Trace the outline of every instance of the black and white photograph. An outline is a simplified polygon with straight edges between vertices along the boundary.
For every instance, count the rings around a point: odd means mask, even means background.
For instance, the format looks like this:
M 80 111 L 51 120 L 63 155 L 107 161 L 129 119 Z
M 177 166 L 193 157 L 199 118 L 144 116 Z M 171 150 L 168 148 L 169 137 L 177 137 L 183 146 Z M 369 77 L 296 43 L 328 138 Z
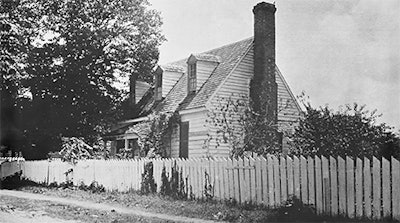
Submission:
M 0 0 L 0 223 L 37 223 L 211 222 L 400 222 L 400 0 L 79 0 Z

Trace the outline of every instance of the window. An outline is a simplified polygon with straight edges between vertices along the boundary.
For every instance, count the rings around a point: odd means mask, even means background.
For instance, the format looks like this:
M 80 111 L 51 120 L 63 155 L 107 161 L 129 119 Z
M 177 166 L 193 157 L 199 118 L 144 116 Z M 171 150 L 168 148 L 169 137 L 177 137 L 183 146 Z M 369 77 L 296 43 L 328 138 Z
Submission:
M 196 90 L 196 63 L 192 63 L 194 64 L 189 64 L 188 69 L 188 89 L 189 93 L 191 92 L 195 92 Z

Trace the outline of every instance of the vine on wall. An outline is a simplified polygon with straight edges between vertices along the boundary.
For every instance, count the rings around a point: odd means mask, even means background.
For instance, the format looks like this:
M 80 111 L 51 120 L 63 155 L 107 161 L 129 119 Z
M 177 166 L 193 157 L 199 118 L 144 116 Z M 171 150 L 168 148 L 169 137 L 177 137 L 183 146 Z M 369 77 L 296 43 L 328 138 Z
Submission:
M 168 153 L 170 135 L 173 127 L 179 124 L 180 120 L 178 114 L 174 113 L 156 113 L 150 115 L 148 120 L 137 124 L 130 128 L 127 132 L 133 132 L 138 134 L 138 144 L 140 148 L 140 155 L 151 158 L 158 157 L 167 157 Z

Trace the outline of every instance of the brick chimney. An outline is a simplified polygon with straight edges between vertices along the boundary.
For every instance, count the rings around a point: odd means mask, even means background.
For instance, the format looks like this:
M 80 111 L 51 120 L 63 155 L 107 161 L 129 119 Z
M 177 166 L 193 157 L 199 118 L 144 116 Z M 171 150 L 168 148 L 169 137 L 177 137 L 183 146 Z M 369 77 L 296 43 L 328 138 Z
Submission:
M 254 75 L 250 85 L 250 96 L 253 102 L 253 108 L 255 112 L 264 115 L 266 114 L 268 119 L 274 123 L 277 123 L 277 84 L 275 78 L 275 15 L 276 9 L 274 4 L 262 2 L 253 7 L 254 19 Z

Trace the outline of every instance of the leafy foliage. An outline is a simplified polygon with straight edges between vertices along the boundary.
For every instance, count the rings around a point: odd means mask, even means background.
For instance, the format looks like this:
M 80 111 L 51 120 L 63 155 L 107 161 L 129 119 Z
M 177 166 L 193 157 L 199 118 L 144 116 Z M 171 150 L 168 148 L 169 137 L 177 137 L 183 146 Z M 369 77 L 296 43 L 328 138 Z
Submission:
M 142 175 L 141 188 L 140 190 L 142 194 L 156 193 L 157 185 L 155 182 L 153 175 L 153 163 L 151 162 L 149 162 L 144 165 L 144 172 Z
M 83 138 L 72 137 L 68 138 L 63 136 L 62 140 L 61 151 L 58 152 L 62 160 L 68 162 L 75 163 L 79 160 L 86 159 L 105 159 L 110 158 L 110 151 L 107 150 L 104 145 L 101 144 L 102 141 L 98 141 L 91 146 L 86 143 Z M 51 154 L 53 153 L 48 153 Z
M 158 47 L 164 39 L 160 32 L 161 20 L 159 15 L 156 11 L 148 9 L 149 3 L 145 0 L 127 1 L 80 0 L 52 1 L 32 0 L 34 1 L 20 1 L 13 18 L 20 23 L 14 30 L 18 30 L 18 35 L 23 41 L 17 46 L 25 46 L 15 50 L 16 54 L 21 54 L 17 64 L 22 64 L 20 73 L 25 74 L 24 78 L 19 78 L 20 85 L 7 84 L 10 86 L 17 86 L 18 90 L 26 89 L 30 98 L 21 99 L 14 103 L 18 105 L 20 112 L 18 129 L 28 139 L 29 150 L 24 153 L 34 154 L 38 158 L 42 158 L 50 151 L 58 150 L 62 137 L 70 137 L 75 136 L 84 137 L 90 143 L 94 142 L 99 135 L 106 132 L 110 124 L 115 122 L 120 116 L 119 107 L 127 92 L 121 90 L 118 86 L 125 83 L 118 83 L 121 77 L 132 75 L 141 80 L 151 81 L 151 71 L 158 59 Z M 34 143 L 39 150 L 29 148 Z
M 94 150 L 92 147 L 87 144 L 81 139 L 73 137 L 69 138 L 62 138 L 62 148 L 60 152 L 59 152 L 61 156 L 63 161 L 67 161 L 72 163 L 76 163 L 79 160 L 85 159 L 89 159 L 93 158 Z
M 36 35 L 35 26 L 34 22 L 38 17 L 37 10 L 29 6 L 28 1 L 4 1 L 0 1 L 0 74 L 1 84 L 0 89 L 1 99 L 0 104 L 1 124 L 0 128 L 1 142 L 2 146 L 8 147 L 10 149 L 19 147 L 17 138 L 22 136 L 22 131 L 18 128 L 19 120 L 18 111 L 20 108 L 17 102 L 26 93 L 26 89 L 22 88 L 22 80 L 27 77 L 24 68 L 26 63 L 26 59 L 29 51 L 29 44 L 31 37 Z
M 166 157 L 167 153 L 169 134 L 171 134 L 172 127 L 178 123 L 179 123 L 179 117 L 177 114 L 163 113 L 154 113 L 156 114 L 148 115 L 149 119 L 143 122 L 137 124 L 130 128 L 127 132 L 134 132 L 138 134 L 138 143 L 141 151 L 139 152 L 144 156 L 151 157 Z
M 169 196 L 176 199 L 187 199 L 188 191 L 187 184 L 188 186 L 187 178 L 185 179 L 183 178 L 182 171 L 183 170 L 179 171 L 179 169 L 175 161 L 174 164 L 171 168 L 171 176 L 168 176 L 165 165 L 164 167 L 163 167 L 161 175 L 161 179 L 162 183 L 161 186 L 160 194 L 165 196 Z
M 343 156 L 382 156 L 389 157 L 392 155 L 396 157 L 400 157 L 400 142 L 399 137 L 392 132 L 390 127 L 383 123 L 378 125 L 377 119 L 380 115 L 376 114 L 376 110 L 371 112 L 365 109 L 365 105 L 361 106 L 355 103 L 352 105 L 346 105 L 338 111 L 333 111 L 327 106 L 317 108 L 313 108 L 310 103 L 302 101 L 306 109 L 304 116 L 300 121 L 292 138 L 293 147 L 291 153 L 296 154 L 308 155 Z

